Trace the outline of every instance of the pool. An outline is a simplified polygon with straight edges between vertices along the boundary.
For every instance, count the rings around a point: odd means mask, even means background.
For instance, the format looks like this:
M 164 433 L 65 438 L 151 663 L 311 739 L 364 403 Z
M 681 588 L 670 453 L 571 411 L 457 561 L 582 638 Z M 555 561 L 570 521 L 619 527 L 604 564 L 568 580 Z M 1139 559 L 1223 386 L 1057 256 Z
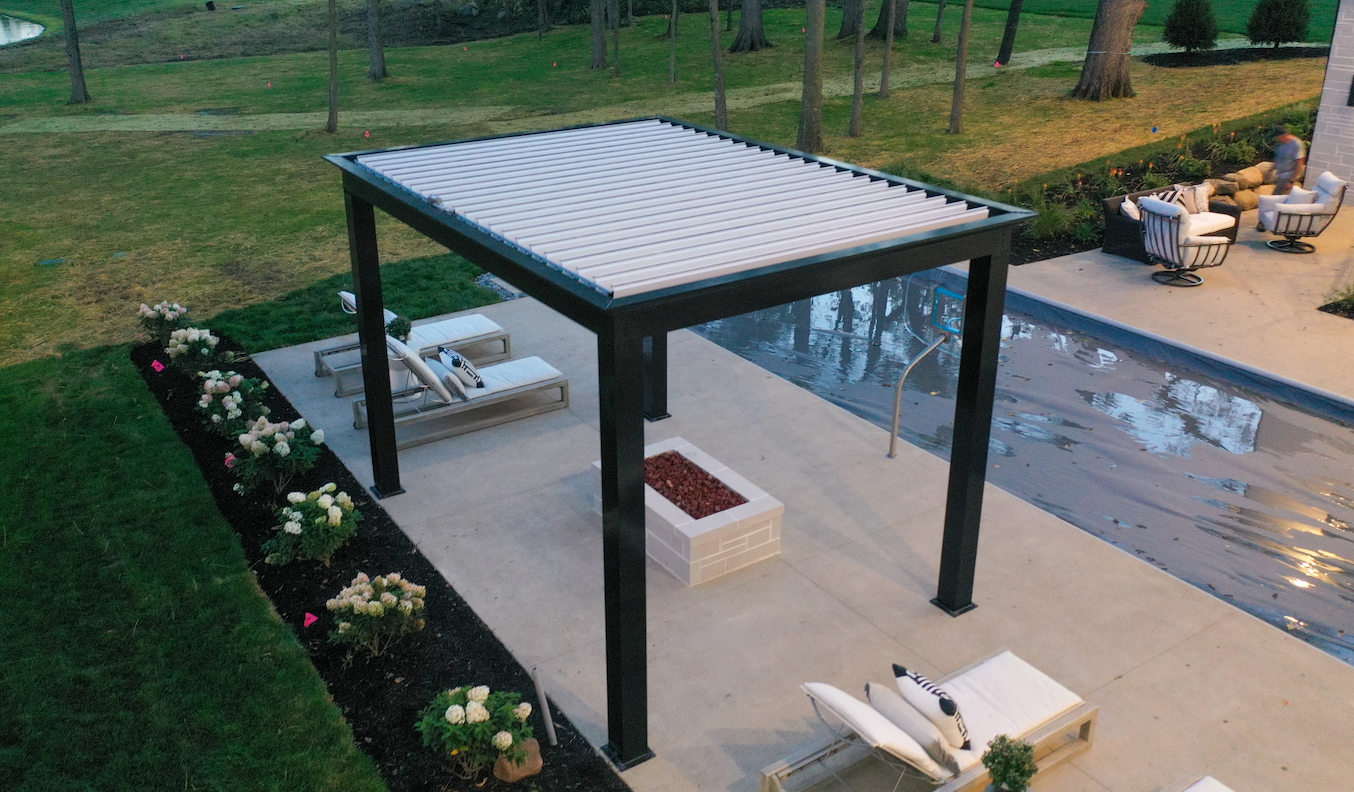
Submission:
M 42 25 L 23 19 L 4 15 L 0 15 L 0 46 L 34 38 L 41 35 L 45 29 Z
M 1354 428 L 1354 409 L 1321 396 L 1015 294 L 1008 296 L 989 454 L 988 481 L 1354 665 Z M 933 337 L 929 322 L 932 293 L 939 285 L 963 293 L 965 280 L 952 272 L 934 271 L 701 325 L 692 329 L 712 341 L 882 427 L 879 454 L 887 451 L 894 385 L 905 366 Z M 959 346 L 953 341 L 916 367 L 906 383 L 900 437 L 945 458 L 950 451 Z

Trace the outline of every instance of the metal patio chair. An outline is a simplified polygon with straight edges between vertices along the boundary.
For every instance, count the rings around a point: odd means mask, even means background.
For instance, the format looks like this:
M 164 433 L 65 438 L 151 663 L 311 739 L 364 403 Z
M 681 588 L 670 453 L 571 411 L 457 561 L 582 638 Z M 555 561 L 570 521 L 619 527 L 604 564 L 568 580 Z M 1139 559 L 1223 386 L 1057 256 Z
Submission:
M 1340 209 L 1348 183 L 1327 171 L 1319 176 L 1315 184 L 1315 195 L 1310 196 L 1310 202 L 1291 202 L 1295 194 L 1259 196 L 1259 213 L 1260 223 L 1265 230 L 1285 238 L 1267 242 L 1268 248 L 1287 253 L 1309 254 L 1316 249 L 1312 244 L 1300 240 L 1305 237 L 1313 238 L 1319 236 L 1331 223 Z M 1310 195 L 1305 191 L 1296 195 Z
M 1225 236 L 1209 235 L 1214 229 L 1207 226 L 1197 227 L 1191 214 L 1182 206 L 1151 197 L 1145 197 L 1138 201 L 1143 220 L 1143 239 L 1149 262 L 1160 264 L 1166 269 L 1152 273 L 1152 278 L 1159 283 L 1175 286 L 1197 286 L 1203 283 L 1203 278 L 1197 274 L 1197 270 L 1221 265 L 1225 261 L 1233 241 Z

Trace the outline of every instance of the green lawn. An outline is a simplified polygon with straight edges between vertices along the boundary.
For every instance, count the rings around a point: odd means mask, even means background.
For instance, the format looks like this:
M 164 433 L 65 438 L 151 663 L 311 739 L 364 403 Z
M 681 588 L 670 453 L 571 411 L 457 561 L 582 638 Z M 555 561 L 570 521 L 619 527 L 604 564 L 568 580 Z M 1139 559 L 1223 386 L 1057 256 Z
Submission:
M 354 747 L 351 733 L 300 645 L 257 588 L 235 534 L 221 517 L 191 458 L 129 362 L 125 345 L 86 350 L 0 369 L 0 401 L 6 405 L 0 440 L 12 453 L 0 454 L 0 480 L 11 502 L 0 514 L 0 605 L 7 614 L 0 624 L 0 788 L 7 790 L 332 790 L 336 792 L 375 792 L 386 788 L 369 760 Z

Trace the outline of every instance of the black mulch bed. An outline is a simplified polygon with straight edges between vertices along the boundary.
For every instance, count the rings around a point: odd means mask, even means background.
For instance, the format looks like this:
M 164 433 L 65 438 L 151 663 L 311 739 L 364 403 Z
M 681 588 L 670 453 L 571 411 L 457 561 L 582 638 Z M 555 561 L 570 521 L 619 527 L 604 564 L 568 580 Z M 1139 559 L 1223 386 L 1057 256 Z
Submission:
M 1266 60 L 1283 60 L 1301 58 L 1320 58 L 1329 56 L 1329 45 L 1316 47 L 1261 47 L 1203 50 L 1190 53 L 1182 52 L 1169 52 L 1143 56 L 1141 60 L 1149 65 L 1168 68 L 1183 68 L 1238 64 Z
M 335 554 L 330 568 L 302 560 L 281 567 L 264 564 L 260 545 L 274 534 L 275 512 L 283 498 L 272 496 L 271 486 L 243 497 L 232 490 L 235 480 L 223 463 L 234 442 L 208 432 L 195 411 L 196 383 L 173 369 L 154 372 L 151 361 L 167 362 L 160 347 L 149 344 L 132 349 L 131 358 L 179 436 L 195 458 L 222 515 L 235 528 L 260 585 L 284 621 L 292 627 L 353 730 L 358 745 L 372 758 L 393 792 L 523 789 L 623 792 L 629 788 L 556 707 L 551 706 L 560 745 L 549 747 L 539 709 L 532 717 L 545 765 L 540 774 L 513 785 L 502 784 L 488 772 L 483 787 L 457 779 L 424 747 L 414 726 L 418 713 L 440 690 L 473 683 L 518 692 L 535 706 L 534 684 L 526 671 L 327 447 L 314 470 L 292 481 L 287 490 L 310 491 L 331 481 L 353 498 L 363 517 L 356 536 Z M 326 637 L 335 624 L 324 604 L 361 571 L 373 576 L 394 572 L 426 587 L 426 628 L 397 642 L 382 657 L 345 663 L 346 650 L 329 643 Z M 268 388 L 271 421 L 293 420 L 301 416 L 275 387 Z M 225 366 L 247 377 L 267 378 L 252 360 Z M 320 617 L 310 628 L 303 625 L 307 611 Z M 238 350 L 227 338 L 220 348 Z
M 1022 265 L 1095 249 L 1101 246 L 1099 242 L 1081 242 L 1071 237 L 1039 240 L 1031 239 L 1018 231 L 1012 238 L 1009 261 L 1011 265 Z
M 1318 310 L 1351 319 L 1354 319 L 1354 301 L 1342 300 L 1320 306 Z

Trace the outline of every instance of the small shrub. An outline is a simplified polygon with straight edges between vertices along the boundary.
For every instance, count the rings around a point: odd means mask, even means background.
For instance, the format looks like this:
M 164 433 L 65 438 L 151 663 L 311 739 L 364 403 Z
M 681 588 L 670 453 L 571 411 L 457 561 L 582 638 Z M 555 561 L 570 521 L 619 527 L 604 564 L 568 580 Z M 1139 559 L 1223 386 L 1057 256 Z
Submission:
M 1212 168 L 1211 163 L 1205 160 L 1186 155 L 1182 155 L 1177 161 L 1176 166 L 1182 176 L 1187 177 L 1191 182 L 1206 178 L 1210 175 Z
M 269 384 L 256 378 L 246 378 L 235 372 L 214 370 L 207 372 L 198 372 L 198 376 L 202 381 L 200 398 L 195 410 L 203 414 L 204 420 L 213 431 L 225 437 L 233 437 L 241 434 L 250 423 L 270 412 L 262 402 L 263 393 Z
M 1173 183 L 1171 179 L 1164 174 L 1157 172 L 1149 172 L 1143 176 L 1143 185 L 1144 189 L 1158 189 L 1169 186 Z
M 327 567 L 332 555 L 356 533 L 356 525 L 363 518 L 345 491 L 333 496 L 336 485 L 331 482 L 310 493 L 293 492 L 288 495 L 289 505 L 278 510 L 277 515 L 281 523 L 273 528 L 279 533 L 263 545 L 267 563 L 277 565 L 287 564 L 294 560 L 319 560 Z
M 528 720 L 532 710 L 530 703 L 521 702 L 519 694 L 508 692 L 491 692 L 487 686 L 457 688 L 439 693 L 421 713 L 416 727 L 422 736 L 424 745 L 430 748 L 446 761 L 461 778 L 471 780 L 501 755 L 510 762 L 521 763 L 527 755 L 521 744 L 534 735 Z
M 385 330 L 387 334 L 403 342 L 407 342 L 412 328 L 412 324 L 410 320 L 403 316 L 398 315 L 386 325 Z
M 365 650 L 368 656 L 379 656 L 399 637 L 423 629 L 426 621 L 419 615 L 424 608 L 425 588 L 402 578 L 398 572 L 371 579 L 364 573 L 359 573 L 352 583 L 326 604 L 327 609 L 335 614 L 337 628 L 328 635 L 331 642 Z
M 1071 229 L 1074 221 L 1072 211 L 1062 204 L 1041 199 L 1034 208 L 1038 211 L 1038 215 L 1027 227 L 1025 233 L 1037 240 L 1048 239 L 1068 233 Z
M 1101 239 L 1103 232 L 1102 224 L 1089 221 L 1083 221 L 1077 224 L 1073 232 L 1073 236 L 1076 241 L 1086 244 L 1093 243 Z
M 240 480 L 234 487 L 236 492 L 242 494 L 252 491 L 265 482 L 272 482 L 275 492 L 281 493 L 294 475 L 310 470 L 318 460 L 324 439 L 323 430 L 314 430 L 302 419 L 292 422 L 271 423 L 266 417 L 259 417 L 237 437 L 241 448 L 239 456 L 227 454 L 226 463 Z
M 152 307 L 142 303 L 139 308 L 139 322 L 149 340 L 153 341 L 162 346 L 167 346 L 171 335 L 174 331 L 184 327 L 188 310 L 177 303 L 170 304 L 167 300 Z
M 170 359 L 171 364 L 190 374 L 198 370 L 224 362 L 233 362 L 234 356 L 218 355 L 216 351 L 219 341 L 209 330 L 197 328 L 181 328 L 173 330 L 170 334 L 165 351 Z
M 993 786 L 999 788 L 1004 787 L 1011 792 L 1024 792 L 1028 787 L 1029 781 L 1038 770 L 1034 757 L 1034 746 L 1018 739 L 1014 740 L 1006 735 L 998 735 L 990 742 L 987 751 L 981 756 L 981 761 L 988 769 Z
M 1307 0 L 1259 0 L 1247 22 L 1247 35 L 1253 45 L 1269 44 L 1276 48 L 1282 43 L 1293 42 L 1300 42 L 1306 39 L 1310 15 Z
M 1215 47 L 1218 34 L 1218 29 L 1210 0 L 1177 0 L 1165 22 L 1163 38 L 1171 46 L 1184 49 L 1188 52 L 1201 49 L 1211 49 Z

